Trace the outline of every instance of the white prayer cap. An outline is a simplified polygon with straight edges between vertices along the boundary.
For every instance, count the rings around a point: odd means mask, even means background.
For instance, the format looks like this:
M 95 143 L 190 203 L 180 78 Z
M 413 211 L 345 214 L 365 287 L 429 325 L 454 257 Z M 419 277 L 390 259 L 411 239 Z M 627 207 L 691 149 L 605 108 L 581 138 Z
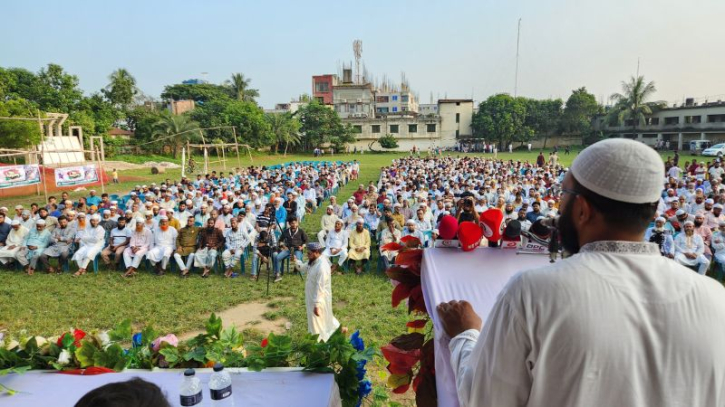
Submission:
M 163 215 L 159 217 L 160 222 L 161 221 L 168 220 L 168 217 L 167 216 L 163 216 Z
M 67 212 L 67 215 L 74 216 L 76 215 L 76 212 L 72 210 L 71 210 Z
M 714 200 L 712 199 L 706 199 L 705 202 L 705 204 L 714 204 Z
M 3 206 L 4 207 L 0 207 L 0 211 L 6 211 L 4 212 L 8 211 L 8 208 Z
M 192 200 L 188 200 L 188 198 L 185 202 L 186 205 L 192 205 L 193 201 L 192 203 Z
M 356 223 L 359 224 L 364 224 L 364 220 L 362 218 L 358 218 L 360 219 L 357 219 Z
M 91 220 L 95 220 L 99 221 L 101 219 L 100 215 L 96 214 L 95 214 L 91 216 Z
M 106 215 L 106 214 L 110 215 L 111 213 L 111 211 L 107 209 L 103 211 L 103 214 Z
M 675 215 L 678 216 L 684 215 L 686 214 L 685 210 L 681 209 L 677 210 L 679 211 L 676 211 Z
M 20 225 L 20 221 L 16 219 L 12 221 L 11 224 L 13 226 L 15 226 Z
M 17 210 L 22 210 L 24 208 L 23 205 L 16 205 L 15 208 Z
M 684 222 L 684 226 L 686 226 L 690 225 L 694 226 L 694 222 L 690 220 Z
M 571 172 L 575 179 L 584 187 L 601 196 L 617 201 L 636 204 L 642 204 L 655 202 L 660 198 L 664 176 L 664 165 L 662 159 L 656 151 L 642 143 L 628 139 L 614 138 L 600 141 L 586 148 L 577 156 L 572 164 Z
M 723 209 L 723 205 L 718 203 L 718 204 L 713 205 L 713 208 L 716 208 Z
M 129 209 L 125 211 L 125 214 L 131 214 L 133 213 L 132 210 Z
M 143 224 L 144 220 L 144 219 L 140 217 L 136 217 L 138 218 L 135 218 L 136 223 L 139 224 Z
M 85 218 L 86 216 L 86 214 L 84 212 L 79 212 L 78 215 L 79 218 L 82 218 L 80 217 Z
M 660 216 L 655 219 L 655 222 L 660 222 L 665 223 L 666 221 L 666 219 L 665 218 Z
M 415 225 L 415 221 L 411 219 L 409 219 L 406 223 L 406 225 Z
M 46 221 L 42 219 L 40 219 L 36 221 L 36 225 L 43 225 L 43 227 L 46 223 Z

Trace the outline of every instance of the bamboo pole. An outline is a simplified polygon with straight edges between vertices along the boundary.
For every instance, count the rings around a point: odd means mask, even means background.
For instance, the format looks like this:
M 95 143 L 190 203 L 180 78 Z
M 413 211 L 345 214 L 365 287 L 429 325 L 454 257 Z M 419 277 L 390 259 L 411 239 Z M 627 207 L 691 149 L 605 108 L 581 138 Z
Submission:
M 104 174 L 105 176 L 105 172 L 102 163 L 100 159 L 100 152 L 96 155 L 97 157 L 98 173 L 100 184 L 101 182 L 102 193 L 105 193 L 105 185 L 103 179 Z
M 238 167 L 241 169 L 242 166 L 240 157 L 238 141 L 236 133 L 236 129 L 235 126 L 232 126 L 233 133 L 235 145 L 236 152 L 238 164 Z
M 44 168 L 40 166 L 40 161 L 43 160 L 43 164 L 45 164 L 44 160 L 45 142 L 45 138 L 44 134 L 41 129 L 41 152 L 40 159 L 36 158 L 38 162 L 40 174 L 39 173 L 40 180 L 43 184 L 44 193 L 45 197 L 45 201 L 47 204 L 47 195 L 46 176 L 44 172 Z M 42 123 L 40 120 L 40 113 L 37 109 L 37 113 L 38 123 L 42 129 Z M 40 187 L 36 183 L 36 191 L 37 195 L 40 195 Z

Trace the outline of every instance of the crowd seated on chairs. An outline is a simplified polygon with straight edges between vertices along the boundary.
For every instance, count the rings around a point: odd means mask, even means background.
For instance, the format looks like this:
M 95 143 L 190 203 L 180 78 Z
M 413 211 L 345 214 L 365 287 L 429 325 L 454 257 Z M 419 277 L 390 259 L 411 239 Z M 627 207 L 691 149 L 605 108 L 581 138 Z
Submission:
M 93 190 L 73 203 L 65 191 L 60 198 L 50 197 L 46 205 L 16 206 L 14 216 L 4 207 L 0 208 L 0 264 L 16 263 L 31 275 L 40 267 L 50 274 L 69 270 L 74 263 L 78 267 L 73 276 L 83 276 L 91 266 L 97 274 L 100 261 L 110 269 L 125 269 L 124 277 L 132 277 L 142 268 L 150 269 L 158 275 L 164 275 L 169 267 L 178 267 L 179 275 L 186 277 L 197 267 L 205 278 L 218 269 L 227 277 L 236 277 L 245 271 L 245 262 L 252 256 L 253 269 L 250 274 L 253 279 L 257 278 L 259 265 L 273 263 L 277 281 L 281 280 L 281 263 L 292 248 L 298 259 L 307 237 L 300 238 L 299 222 L 307 214 L 315 211 L 326 198 L 333 197 L 340 187 L 357 178 L 360 165 L 356 162 L 305 161 L 267 167 L 238 168 L 225 174 L 213 172 L 173 181 L 169 179 L 160 184 L 138 185 L 126 195 L 98 194 Z

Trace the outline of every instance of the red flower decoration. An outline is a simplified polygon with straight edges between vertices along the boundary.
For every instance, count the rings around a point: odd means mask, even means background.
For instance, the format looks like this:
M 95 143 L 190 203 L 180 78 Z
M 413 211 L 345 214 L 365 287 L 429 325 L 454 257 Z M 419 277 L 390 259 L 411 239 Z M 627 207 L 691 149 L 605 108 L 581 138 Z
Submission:
M 391 344 L 389 344 L 381 348 L 384 358 L 389 362 L 388 369 L 392 374 L 406 374 L 410 372 L 415 364 L 420 360 L 421 354 L 420 349 L 417 349 L 409 351 L 405 351 L 398 348 Z
M 401 301 L 409 296 L 411 292 L 412 288 L 410 286 L 401 283 L 396 286 L 393 291 L 392 296 L 392 305 L 395 309 L 399 305 Z
M 421 319 L 417 320 L 411 321 L 406 324 L 406 326 L 410 328 L 414 328 L 418 329 L 422 328 L 426 325 L 427 321 L 426 319 Z
M 62 335 L 58 340 L 56 345 L 62 348 L 64 346 L 62 345 L 64 338 L 71 333 L 74 339 L 73 345 L 77 347 L 80 347 L 81 345 L 80 341 L 86 336 L 85 332 L 79 329 L 74 329 L 74 331 L 72 332 L 67 332 Z
M 262 348 L 266 348 L 268 345 L 268 340 L 269 339 L 265 338 L 261 341 L 261 346 Z

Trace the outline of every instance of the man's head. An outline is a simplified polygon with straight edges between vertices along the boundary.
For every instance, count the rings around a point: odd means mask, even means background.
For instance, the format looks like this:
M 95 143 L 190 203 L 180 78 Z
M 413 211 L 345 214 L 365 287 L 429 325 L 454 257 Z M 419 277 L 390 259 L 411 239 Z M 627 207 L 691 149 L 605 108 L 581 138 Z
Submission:
M 407 226 L 409 232 L 414 232 L 416 229 L 416 222 L 411 219 L 406 222 L 406 226 Z
M 320 257 L 322 252 L 322 247 L 319 243 L 315 242 L 311 243 L 307 243 L 307 250 L 308 260 L 313 261 Z
M 360 219 L 359 218 L 356 222 L 356 231 L 358 232 L 362 232 L 364 228 L 364 220 Z
M 215 224 L 215 218 L 214 220 L 211 216 L 207 221 L 206 223 L 206 227 L 209 229 L 213 229 Z
M 326 214 L 328 215 L 332 215 L 333 213 L 333 208 L 332 206 L 328 206 L 326 209 Z
M 124 217 L 119 217 L 117 223 L 117 228 L 120 230 L 124 229 L 126 225 L 126 218 Z
M 664 231 L 664 227 L 666 222 L 666 219 L 663 217 L 657 217 L 655 220 L 655 229 L 658 231 Z
M 231 230 L 236 231 L 238 227 L 238 222 L 236 218 L 231 218 L 230 221 Z
M 169 227 L 169 221 L 168 217 L 164 215 L 165 216 L 160 216 L 159 221 L 159 229 L 163 231 L 167 231 Z
M 558 222 L 563 248 L 570 253 L 577 253 L 583 244 L 616 236 L 618 240 L 627 237 L 633 241 L 642 241 L 643 232 L 648 226 L 656 210 L 662 189 L 660 180 L 664 179 L 664 165 L 660 156 L 651 148 L 641 143 L 626 139 L 608 139 L 596 143 L 582 151 L 574 161 L 562 184 L 561 216 Z
M 687 236 L 691 236 L 694 234 L 695 226 L 693 222 L 691 221 L 686 221 L 684 224 L 684 229 Z
M 289 225 L 292 230 L 296 230 L 298 226 L 298 220 L 295 218 L 290 218 L 288 221 Z
M 44 220 L 41 219 L 37 221 L 35 225 L 38 232 L 42 232 L 45 229 L 46 223 Z
M 336 232 L 340 232 L 341 231 L 343 227 L 343 223 L 342 220 L 338 220 L 340 219 L 336 220 L 334 227 Z
M 704 222 L 705 218 L 704 214 L 700 213 L 697 213 L 694 220 L 694 224 L 696 228 L 702 226 Z
M 90 222 L 91 226 L 95 228 L 99 223 L 101 219 L 99 215 L 97 214 L 93 214 L 95 215 L 90 216 Z
M 62 229 L 66 228 L 68 224 L 68 219 L 66 216 L 62 215 L 58 218 L 59 227 Z

